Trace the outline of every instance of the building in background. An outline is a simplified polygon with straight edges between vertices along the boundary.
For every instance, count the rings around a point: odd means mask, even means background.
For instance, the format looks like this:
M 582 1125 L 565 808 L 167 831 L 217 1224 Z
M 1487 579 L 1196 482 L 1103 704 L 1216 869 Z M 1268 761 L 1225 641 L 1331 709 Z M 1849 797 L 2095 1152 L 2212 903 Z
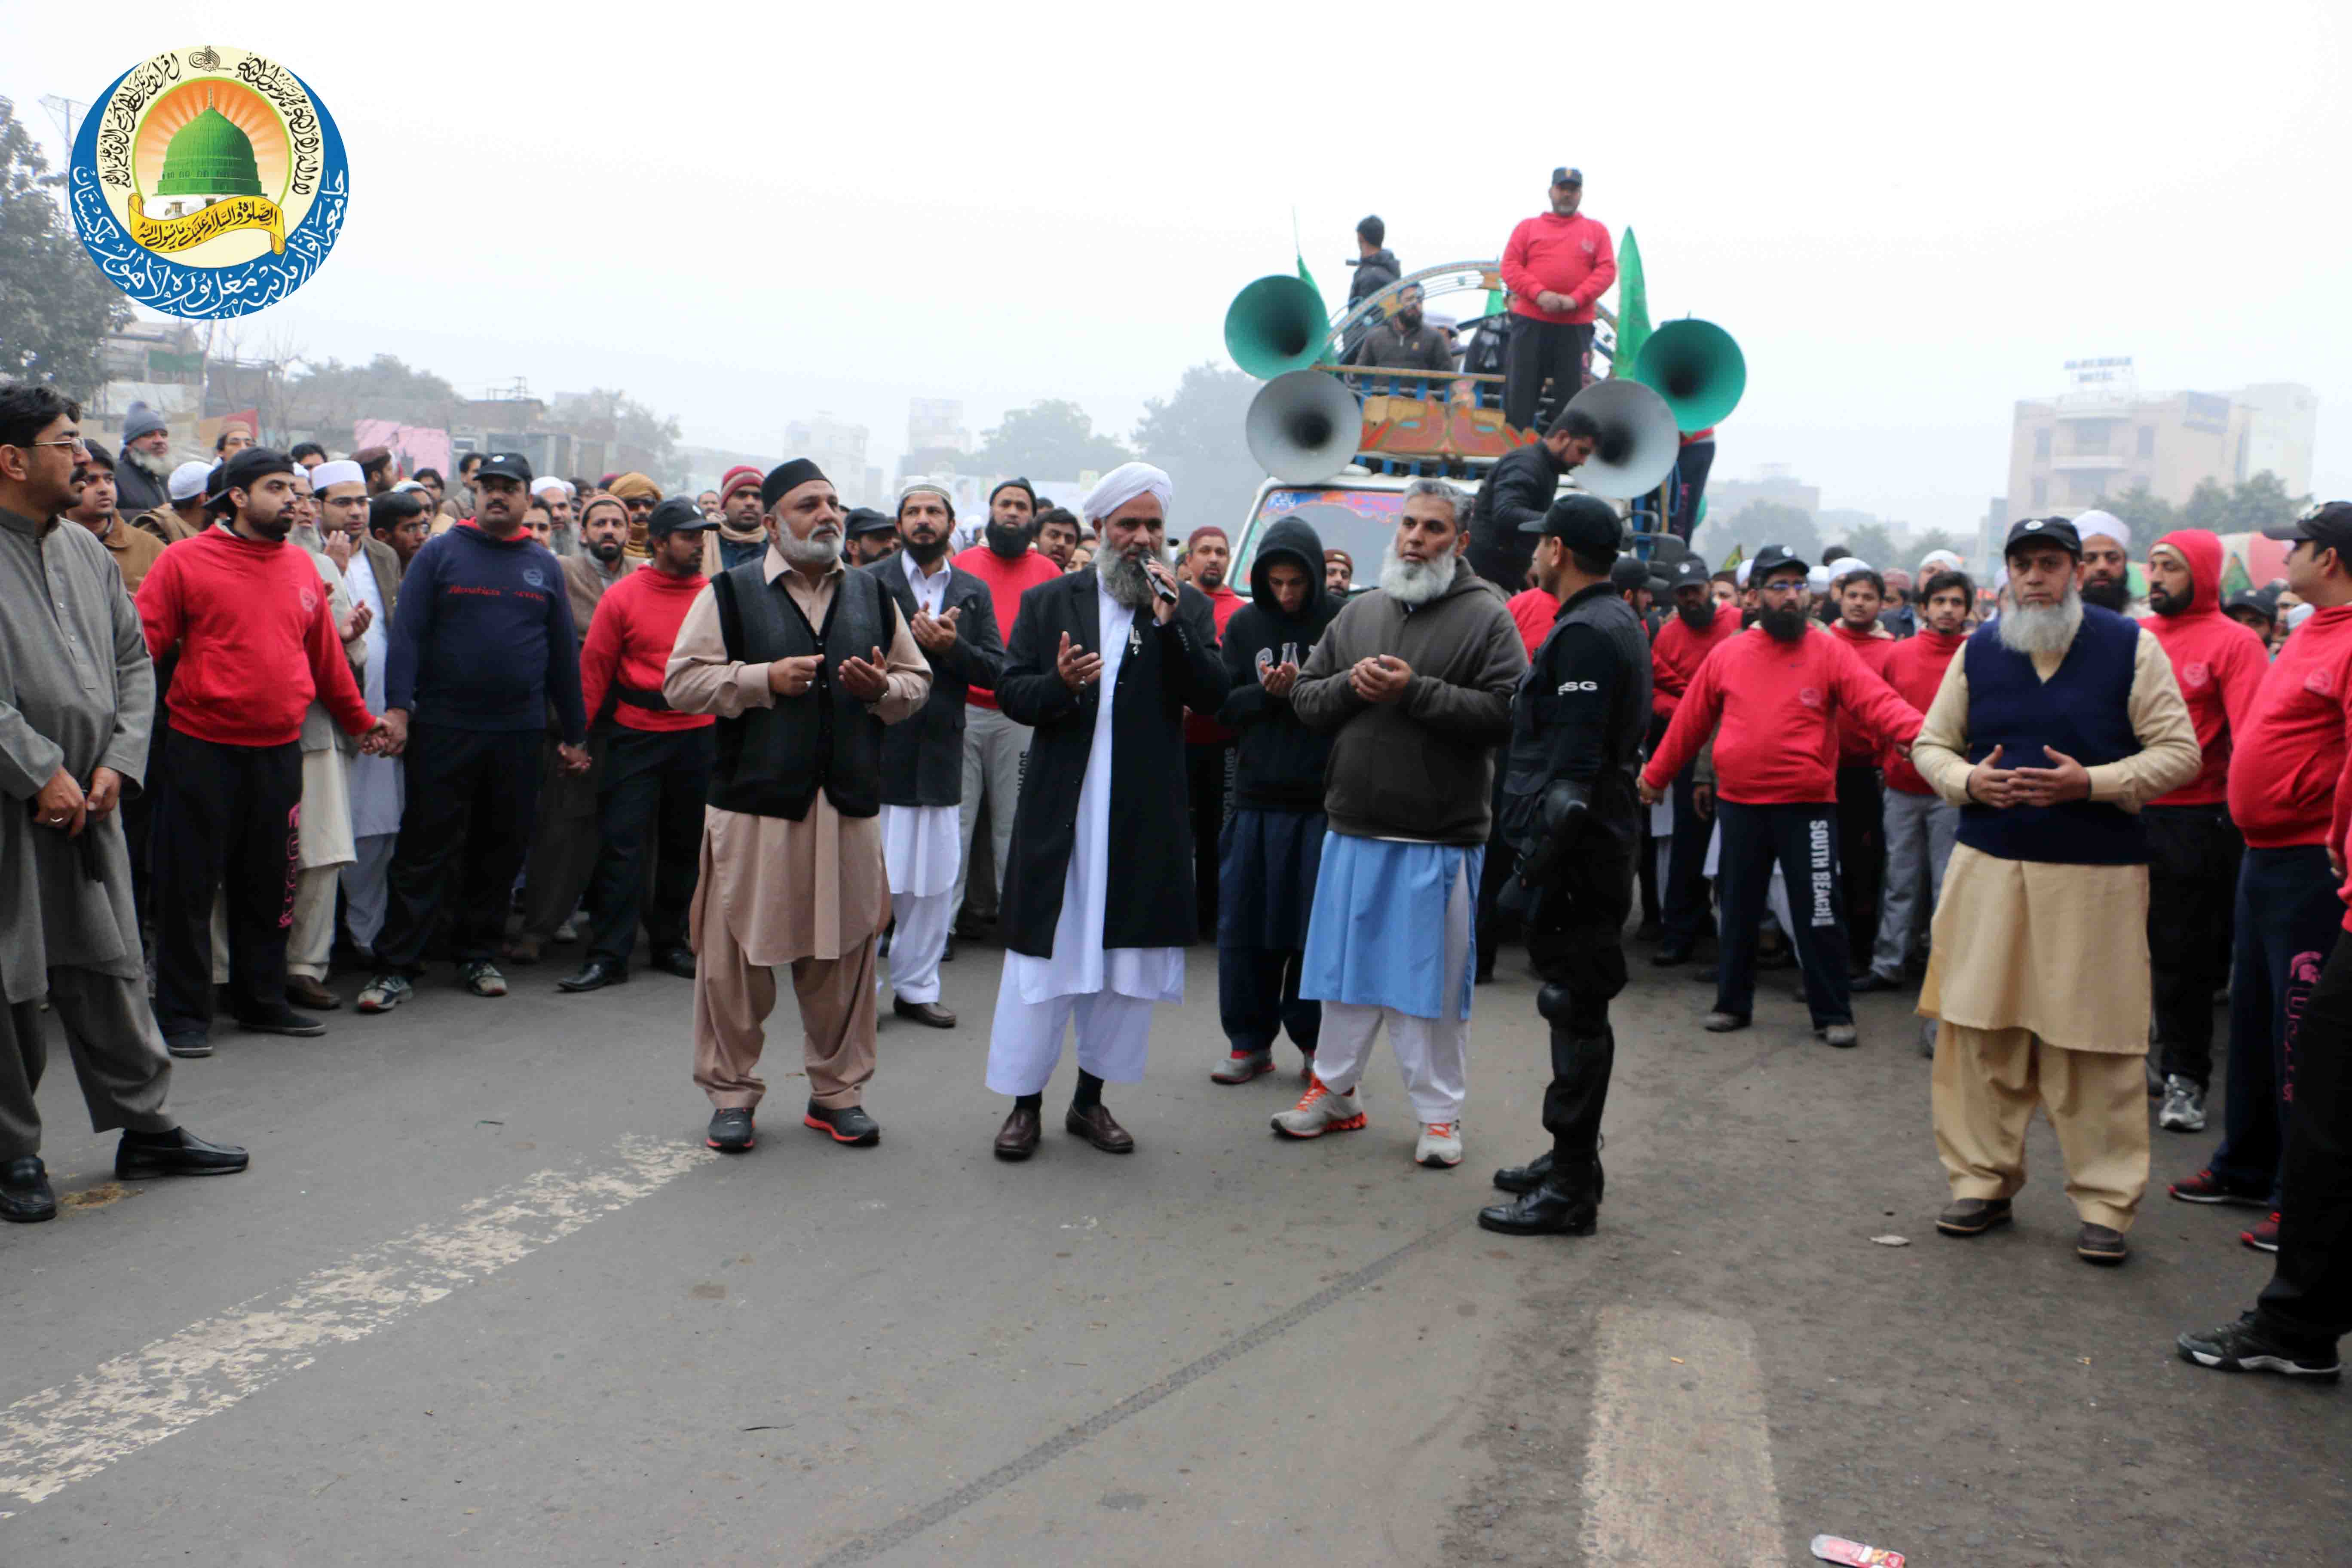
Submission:
M 1821 512 L 1821 492 L 1818 486 L 1806 484 L 1793 477 L 1786 464 L 1763 464 L 1758 466 L 1754 478 L 1743 480 L 1712 479 L 1706 492 L 1709 515 L 1732 520 L 1757 502 L 1769 502 L 1796 508 L 1813 519 Z
M 2265 383 L 2225 393 L 2140 392 L 2132 361 L 2126 357 L 2067 362 L 2071 389 L 2053 399 L 2021 401 L 2016 404 L 2009 472 L 2008 500 L 2023 515 L 2080 512 L 2104 496 L 2117 496 L 2144 487 L 2154 498 L 2179 506 L 2207 479 L 2230 487 L 2266 470 L 2276 475 L 2291 496 L 2309 490 L 2317 401 L 2310 388 L 2296 384 Z
M 908 451 L 912 455 L 942 449 L 969 453 L 973 446 L 971 432 L 963 424 L 963 405 L 960 399 L 945 398 L 910 398 L 908 430 Z
M 792 421 L 784 427 L 783 448 L 788 456 L 809 458 L 833 480 L 837 494 L 845 506 L 875 506 L 878 486 L 868 486 L 866 455 L 870 431 L 866 426 L 850 423 L 821 411 L 811 419 Z

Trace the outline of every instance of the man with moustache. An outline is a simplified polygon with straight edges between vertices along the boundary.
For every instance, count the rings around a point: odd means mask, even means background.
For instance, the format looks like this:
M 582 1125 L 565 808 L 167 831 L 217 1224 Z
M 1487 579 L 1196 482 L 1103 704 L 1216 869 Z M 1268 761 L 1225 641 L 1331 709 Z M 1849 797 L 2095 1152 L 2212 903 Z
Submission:
M 730 468 L 722 477 L 719 491 L 720 517 L 717 527 L 705 535 L 704 575 L 710 576 L 763 557 L 768 545 L 760 497 L 762 471 L 746 464 Z
M 936 1029 L 953 1027 L 957 1016 L 940 1004 L 939 967 L 949 943 L 961 851 L 960 803 L 962 787 L 967 688 L 975 681 L 993 687 L 1003 671 L 1004 652 L 988 585 L 948 559 L 953 525 L 951 503 L 942 486 L 920 479 L 907 484 L 898 500 L 896 527 L 904 547 L 868 569 L 896 603 L 932 674 L 922 710 L 883 732 L 880 820 L 894 929 L 888 950 L 894 1015 Z
M 64 516 L 86 528 L 105 546 L 128 594 L 135 595 L 144 577 L 165 548 L 163 542 L 142 530 L 131 528 L 116 512 L 116 467 L 111 454 L 100 443 L 85 438 L 85 459 L 79 471 L 83 481 L 79 496 Z
M 1531 427 L 1544 384 L 1549 379 L 1562 407 L 1580 391 L 1593 337 L 1594 306 L 1616 279 L 1617 268 L 1608 229 L 1580 212 L 1582 180 L 1580 169 L 1562 165 L 1551 172 L 1549 211 L 1516 225 L 1504 249 L 1499 267 L 1514 318 L 1507 353 L 1505 406 L 1507 422 L 1519 430 Z
M 571 489 L 565 481 L 553 476 L 543 476 L 534 480 L 530 494 L 546 507 L 550 518 L 551 549 L 561 558 L 570 558 L 577 553 L 578 548 Z
M 961 935 L 977 934 L 969 920 L 996 909 L 1001 897 L 1030 730 L 1001 711 L 992 690 L 973 684 L 967 689 L 968 708 L 960 807 L 961 861 L 952 897 Z M 1024 478 L 1004 480 L 992 490 L 983 540 L 953 556 L 954 565 L 989 585 L 997 626 L 1009 628 L 1016 622 L 1021 601 L 1028 590 L 1062 575 L 1055 562 L 1033 551 L 1034 495 Z M 977 822 L 983 807 L 990 819 L 989 860 L 993 880 L 968 897 Z
M 931 679 L 908 626 L 876 576 L 843 565 L 843 512 L 832 484 L 812 460 L 798 458 L 772 469 L 761 485 L 772 546 L 767 557 L 726 572 L 694 599 L 668 661 L 662 693 L 675 711 L 715 714 L 717 747 L 690 925 L 697 953 L 694 1018 L 695 1079 L 715 1108 L 705 1142 L 723 1153 L 753 1147 L 764 1025 L 776 1001 L 775 966 L 788 966 L 798 1004 L 809 1094 L 802 1123 L 843 1145 L 872 1146 L 881 1131 L 861 1102 L 875 1066 L 876 942 L 890 911 L 880 824 L 883 733 L 921 710 Z
M 352 603 L 369 612 L 362 632 L 365 649 L 361 686 L 372 710 L 381 711 L 385 703 L 391 628 L 405 558 L 393 542 L 375 533 L 374 521 L 378 510 L 403 518 L 411 555 L 425 539 L 425 502 L 414 494 L 389 495 L 370 500 L 359 465 L 347 459 L 321 464 L 312 471 L 331 557 L 335 555 L 338 538 L 350 542 L 341 565 L 345 586 Z M 353 859 L 340 871 L 345 928 L 354 947 L 370 962 L 384 912 L 387 874 L 404 802 L 404 786 L 398 761 L 391 757 L 363 753 L 348 760 L 347 788 Z
M 1333 547 L 1327 547 L 1324 552 L 1324 569 L 1326 592 L 1339 598 L 1345 598 L 1352 589 L 1354 568 L 1352 557 L 1347 551 Z
M 1839 811 L 1840 875 L 1847 912 L 1850 971 L 1856 987 L 1866 992 L 1876 988 L 1871 966 L 1885 858 L 1883 836 L 1884 794 L 1881 769 L 1882 742 L 1855 726 L 1844 726 L 1841 731 L 1836 784 Z M 1829 595 L 1836 613 L 1830 630 L 1862 664 L 1883 680 L 1896 642 L 1879 624 L 1879 612 L 1885 601 L 1885 580 L 1858 558 L 1837 562 Z
M 1697 783 L 1696 759 L 1672 777 L 1669 792 L 1672 825 L 1662 898 L 1662 938 L 1650 961 L 1660 968 L 1688 963 L 1702 938 L 1714 934 L 1714 920 L 1704 867 L 1714 816 L 1713 786 Z M 1715 599 L 1712 581 L 1703 563 L 1688 556 L 1675 565 L 1671 590 L 1674 614 L 1657 632 L 1652 647 L 1652 701 L 1661 741 L 1700 666 L 1716 647 L 1739 634 L 1742 620 L 1737 602 Z
M 431 513 L 425 498 L 418 492 L 394 492 L 368 499 L 366 517 L 371 545 L 380 545 L 390 552 L 397 566 L 404 571 L 430 534 Z
M 1457 368 L 1450 337 L 1444 330 L 1424 321 L 1423 289 L 1418 284 L 1407 286 L 1398 293 L 1395 310 L 1368 331 L 1359 343 L 1351 364 L 1375 370 L 1402 369 L 1439 374 L 1399 378 L 1362 377 L 1367 390 L 1412 396 L 1446 397 L 1454 384 L 1446 375 Z
M 1068 570 L 1079 541 L 1079 525 L 1075 514 L 1059 506 L 1048 506 L 1036 514 L 1036 548 L 1064 572 Z
M 1911 754 L 1922 777 L 1961 813 L 1960 829 L 1932 927 L 1932 952 L 1917 1010 L 1939 1021 L 1933 1079 L 1934 1133 L 1952 1198 L 1936 1222 L 1940 1234 L 1969 1238 L 2010 1220 L 2011 1197 L 2023 1184 L 2025 1131 L 2037 1102 L 2048 1112 L 2067 1167 L 2067 1190 L 2082 1221 L 2074 1250 L 2086 1264 L 2117 1266 L 2147 1182 L 2149 1150 L 2142 1073 L 2148 1037 L 2147 849 L 2140 806 L 2190 782 L 2200 766 L 2195 730 L 2159 640 L 2132 621 L 2082 601 L 2075 583 L 2082 542 L 2064 518 L 2020 521 L 2003 547 L 2009 576 L 1997 622 L 1976 632 L 1948 670 Z
M 215 468 L 213 464 L 192 460 L 173 468 L 164 482 L 167 501 L 153 508 L 134 511 L 118 501 L 118 507 L 136 528 L 148 532 L 167 545 L 196 535 L 209 526 L 206 509 L 209 480 Z M 127 459 L 118 472 L 118 485 L 134 470 Z
M 1540 522 L 1551 505 L 1563 477 L 1590 458 L 1600 433 L 1598 424 L 1585 412 L 1561 409 L 1541 439 L 1514 449 L 1495 463 L 1480 484 L 1471 512 L 1466 559 L 1478 573 L 1507 596 L 1522 590 L 1534 549 L 1528 524 Z M 1514 338 L 1527 328 L 1515 328 Z
M 121 458 L 116 477 L 120 508 L 125 516 L 134 517 L 168 506 L 180 498 L 173 496 L 167 487 L 175 467 L 171 461 L 168 428 L 163 417 L 145 402 L 133 402 L 127 413 L 123 423 Z
M 1136 1143 L 1102 1101 L 1103 1084 L 1142 1079 L 1153 1005 L 1182 1000 L 1185 947 L 1198 932 L 1190 899 L 1192 850 L 1183 817 L 1182 710 L 1216 711 L 1228 689 L 1207 599 L 1175 580 L 1161 553 L 1171 481 L 1155 466 L 1129 461 L 1106 474 L 1083 502 L 1083 516 L 1100 529 L 1104 549 L 1096 568 L 1052 577 L 1022 598 L 1000 690 L 1005 715 L 1036 730 L 1031 771 L 1020 795 L 1003 899 L 1007 951 L 991 1035 L 986 1086 L 1015 1100 L 992 1146 L 998 1159 L 1025 1161 L 1038 1147 L 1043 1094 L 1074 1025 L 1079 1071 L 1065 1129 L 1105 1152 L 1129 1153 Z
M 896 552 L 898 547 L 897 526 L 891 517 L 869 508 L 857 507 L 850 509 L 845 521 L 846 559 L 852 569 L 874 565 Z
M 1194 845 L 1196 899 L 1202 937 L 1213 941 L 1219 923 L 1219 845 L 1225 818 L 1227 790 L 1234 755 L 1234 735 L 1211 713 L 1188 713 L 1185 723 L 1187 784 Z M 1214 628 L 1220 640 L 1230 619 L 1247 602 L 1229 585 L 1230 543 L 1224 530 L 1213 524 L 1203 524 L 1188 534 L 1179 574 L 1210 600 Z
M 1886 843 L 1885 875 L 1868 984 L 1857 976 L 1855 990 L 1896 989 L 1906 984 L 1910 961 L 1937 902 L 1958 830 L 1958 809 L 1939 798 L 1900 749 L 1888 746 L 1882 754 L 1885 785 L 1882 830 Z M 1925 714 L 1968 636 L 1968 617 L 1974 602 L 1973 583 L 1964 573 L 1941 569 L 1926 578 L 1916 634 L 1899 642 L 1888 658 L 1883 679 L 1912 707 Z M 1933 1056 L 1933 1028 L 1922 1033 L 1923 1054 Z
M 2132 544 L 2130 526 L 2105 510 L 2094 510 L 2082 512 L 2073 521 L 2083 548 L 2079 572 L 2080 595 L 2084 604 L 2122 615 L 2130 612 L 2128 553 Z

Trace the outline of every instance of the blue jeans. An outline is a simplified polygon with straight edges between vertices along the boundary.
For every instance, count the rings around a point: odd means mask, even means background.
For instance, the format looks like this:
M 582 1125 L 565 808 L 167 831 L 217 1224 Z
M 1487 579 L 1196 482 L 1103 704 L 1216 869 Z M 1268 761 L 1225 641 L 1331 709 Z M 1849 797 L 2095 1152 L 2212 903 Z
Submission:
M 2228 1054 L 2225 1071 L 2225 1137 L 2210 1165 L 2221 1183 L 2242 1192 L 2264 1194 L 2276 1206 L 2293 1087 L 2295 1034 L 2305 1003 L 2342 930 L 2343 911 L 2325 846 L 2246 848 L 2237 887 Z

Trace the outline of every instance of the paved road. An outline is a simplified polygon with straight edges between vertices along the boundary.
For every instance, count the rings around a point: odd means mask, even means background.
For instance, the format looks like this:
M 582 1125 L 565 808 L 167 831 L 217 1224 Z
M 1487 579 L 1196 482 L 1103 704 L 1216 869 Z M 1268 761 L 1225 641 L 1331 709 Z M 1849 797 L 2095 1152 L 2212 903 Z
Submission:
M 1602 1233 L 1590 1241 L 1505 1241 L 1470 1223 L 1493 1164 L 1536 1150 L 1541 1038 L 1523 975 L 1479 992 L 1466 1167 L 1444 1174 L 1412 1166 L 1411 1115 L 1385 1063 L 1370 1080 L 1370 1130 L 1302 1146 L 1266 1132 L 1296 1079 L 1216 1088 L 1213 955 L 1194 952 L 1188 1005 L 1160 1014 L 1150 1079 L 1111 1097 L 1141 1149 L 1117 1160 L 1050 1131 L 1029 1165 L 1001 1167 L 987 1152 L 1003 1106 L 979 1081 L 998 954 L 981 946 L 947 968 L 948 1003 L 973 1023 L 946 1035 L 887 1021 L 871 1105 L 887 1130 L 878 1150 L 839 1150 L 797 1127 L 799 1078 L 778 1076 L 760 1149 L 723 1161 L 699 1146 L 707 1110 L 688 1079 L 686 984 L 647 972 L 616 992 L 562 998 L 541 966 L 504 1003 L 465 998 L 441 975 L 390 1019 L 338 1015 L 322 1042 L 222 1036 L 219 1057 L 179 1068 L 175 1101 L 189 1125 L 255 1150 L 249 1175 L 116 1190 L 61 1059 L 44 1094 L 53 1171 L 83 1205 L 0 1243 L 0 1565 L 58 1568 L 165 1560 L 204 1564 L 1451 1562 L 1792 1564 L 1822 1530 L 1906 1551 L 1916 1564 L 2343 1564 L 2352 1531 L 2352 1394 L 2196 1372 L 2172 1358 L 2171 1334 L 2233 1314 L 2267 1275 L 2224 1214 L 2154 1202 L 2121 1272 L 2080 1266 L 2046 1127 L 2014 1229 L 1968 1244 L 1932 1234 L 1942 1191 L 1904 1003 L 1864 997 L 1860 1051 L 1816 1046 L 1777 974 L 1748 1033 L 1699 1034 L 1709 991 L 1643 967 L 1622 1004 Z M 2213 1140 L 2158 1134 L 2158 1176 L 2194 1169 Z

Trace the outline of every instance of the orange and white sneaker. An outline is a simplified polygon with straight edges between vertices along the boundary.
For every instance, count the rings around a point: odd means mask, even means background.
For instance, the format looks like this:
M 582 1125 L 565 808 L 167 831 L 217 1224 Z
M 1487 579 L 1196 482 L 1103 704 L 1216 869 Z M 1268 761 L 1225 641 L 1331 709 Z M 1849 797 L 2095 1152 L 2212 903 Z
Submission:
M 1362 1130 L 1369 1121 L 1354 1089 L 1343 1094 L 1332 1091 L 1318 1077 L 1310 1079 L 1308 1089 L 1293 1109 L 1275 1115 L 1269 1120 L 1274 1131 L 1297 1139 L 1314 1139 L 1327 1132 Z
M 1459 1121 L 1423 1124 L 1415 1152 L 1416 1163 L 1431 1168 L 1450 1169 L 1461 1163 L 1464 1152 Z

